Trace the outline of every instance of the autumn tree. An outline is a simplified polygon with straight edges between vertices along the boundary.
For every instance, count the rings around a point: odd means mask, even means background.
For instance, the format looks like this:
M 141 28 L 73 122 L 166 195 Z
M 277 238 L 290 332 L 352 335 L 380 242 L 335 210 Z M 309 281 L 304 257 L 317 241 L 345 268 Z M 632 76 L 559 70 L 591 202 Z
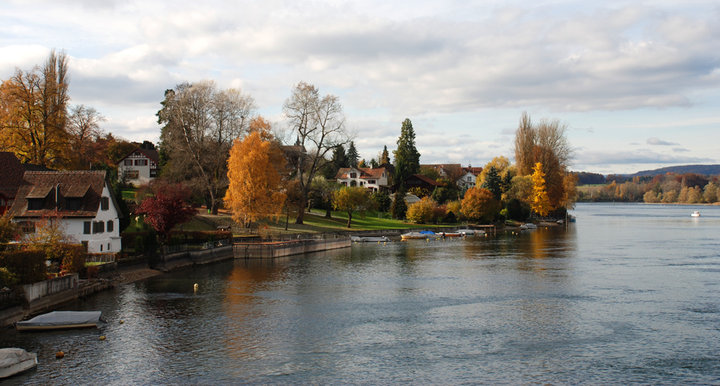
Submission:
M 352 216 L 353 212 L 366 210 L 371 208 L 372 204 L 368 190 L 362 187 L 344 187 L 334 192 L 333 205 L 336 210 L 346 211 L 348 217 L 347 228 L 351 227 Z
M 418 202 L 414 203 L 408 207 L 406 215 L 408 221 L 420 224 L 429 223 L 433 220 L 434 212 L 438 206 L 436 202 L 429 197 L 424 197 Z
M 166 244 L 169 240 L 170 236 L 170 232 L 174 227 L 191 219 L 194 215 L 195 211 L 188 203 L 191 193 L 190 189 L 184 185 L 179 183 L 171 183 L 160 181 L 155 181 L 150 185 L 151 194 L 144 198 L 136 210 L 136 214 L 144 216 L 144 222 L 148 224 L 156 231 L 160 238 L 161 244 Z
M 304 209 L 307 205 L 312 180 L 326 162 L 325 156 L 337 146 L 346 143 L 348 139 L 345 129 L 345 118 L 338 97 L 331 95 L 320 96 L 318 89 L 314 86 L 305 82 L 301 82 L 293 89 L 290 97 L 284 103 L 283 110 L 297 144 L 305 150 L 300 156 L 295 175 L 301 194 L 298 211 L 295 223 L 302 224 L 304 217 Z
M 227 177 L 227 160 L 234 140 L 242 136 L 247 130 L 247 126 L 255 107 L 253 98 L 234 89 L 219 90 L 213 81 L 204 81 L 193 84 L 183 82 L 174 89 L 166 91 L 161 110 L 157 113 L 158 123 L 162 125 L 160 151 L 164 159 L 163 176 L 171 180 L 184 182 L 198 189 L 206 197 L 207 207 L 215 214 L 229 183 Z
M 385 145 L 379 157 L 379 162 L 378 160 L 379 165 L 383 165 L 390 164 L 390 159 L 388 150 L 386 145 Z
M 16 70 L 15 76 L 0 85 L 0 139 L 3 148 L 16 154 L 21 161 L 48 167 L 58 167 L 63 165 L 68 136 L 66 131 L 67 105 L 69 100 L 67 71 L 68 71 L 67 57 L 65 53 L 56 54 L 53 49 L 43 67 L 37 66 L 30 71 Z
M 566 126 L 557 120 L 542 120 L 537 124 L 533 124 L 528 114 L 523 112 L 516 134 L 515 143 L 515 156 L 518 175 L 528 175 L 532 173 L 536 164 L 541 162 L 543 169 L 550 211 L 558 208 L 565 204 L 565 198 L 570 197 L 565 192 L 565 177 L 572 152 L 565 136 Z
M 539 161 L 534 167 L 532 176 L 533 188 L 531 207 L 534 212 L 541 216 L 547 216 L 550 210 L 550 203 L 547 192 L 542 164 Z
M 464 197 L 461 202 L 461 213 L 467 219 L 475 221 L 490 222 L 494 220 L 500 210 L 500 202 L 494 198 L 493 193 L 484 188 L 476 186 L 467 190 Z
M 67 155 L 71 166 L 75 169 L 81 169 L 90 168 L 92 163 L 100 158 L 96 152 L 100 149 L 95 145 L 102 139 L 103 133 L 100 127 L 100 123 L 106 119 L 96 109 L 83 105 L 78 105 L 71 108 L 67 121 L 67 130 L 69 137 L 69 144 L 73 150 Z
M 313 196 L 318 198 L 321 202 L 321 207 L 325 209 L 325 218 L 332 218 L 332 202 L 335 192 L 339 186 L 334 180 L 329 180 L 321 176 L 316 176 L 311 183 L 311 191 L 313 192 Z
M 229 185 L 224 198 L 226 206 L 232 211 L 232 219 L 246 227 L 252 222 L 267 218 L 280 218 L 286 197 L 283 188 L 281 173 L 284 169 L 284 159 L 278 147 L 268 140 L 263 140 L 259 131 L 253 131 L 242 140 L 236 140 L 230 151 L 228 162 L 228 173 Z
M 411 120 L 406 118 L 402 123 L 401 132 L 397 142 L 398 147 L 394 152 L 395 167 L 394 178 L 396 184 L 396 188 L 402 188 L 404 182 L 407 178 L 420 171 L 420 154 L 417 150 L 415 144 L 415 135 Z

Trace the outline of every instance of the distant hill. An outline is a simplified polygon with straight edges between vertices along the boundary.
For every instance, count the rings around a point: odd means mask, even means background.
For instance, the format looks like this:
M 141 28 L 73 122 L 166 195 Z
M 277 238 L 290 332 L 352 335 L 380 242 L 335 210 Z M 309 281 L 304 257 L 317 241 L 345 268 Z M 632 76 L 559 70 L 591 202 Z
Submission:
M 622 182 L 637 177 L 652 177 L 657 175 L 661 175 L 669 173 L 682 174 L 692 173 L 700 175 L 709 176 L 720 175 L 720 164 L 712 165 L 686 165 L 665 167 L 651 170 L 640 171 L 633 174 L 611 174 L 606 176 L 598 173 L 580 172 L 575 172 L 578 177 L 578 185 L 595 184 L 603 184 L 612 181 Z
M 650 170 L 639 171 L 639 172 L 632 174 L 626 176 L 630 178 L 637 176 L 643 177 L 644 176 L 652 176 L 670 173 L 681 174 L 692 173 L 709 176 L 714 175 L 720 175 L 720 165 L 716 164 L 711 165 L 689 165 L 673 166 Z

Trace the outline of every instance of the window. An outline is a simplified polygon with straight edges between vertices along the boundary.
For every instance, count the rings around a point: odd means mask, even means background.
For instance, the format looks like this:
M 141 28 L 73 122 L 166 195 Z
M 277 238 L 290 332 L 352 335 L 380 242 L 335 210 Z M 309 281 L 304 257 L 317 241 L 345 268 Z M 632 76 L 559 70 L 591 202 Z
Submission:
M 350 178 L 357 178 L 357 173 L 353 172 L 351 173 L 350 174 Z
M 104 251 L 103 250 L 103 244 L 100 244 L 100 252 Z
M 377 182 L 374 180 L 368 180 L 368 184 L 374 184 Z
M 91 234 L 91 222 L 89 221 L 85 221 L 83 224 L 83 234 Z
M 107 245 L 107 251 L 110 251 L 111 247 L 111 245 L 109 242 Z
M 107 232 L 112 232 L 114 229 L 114 224 L 113 220 L 108 220 L 106 226 Z
M 22 232 L 26 234 L 36 233 L 35 232 L 35 223 L 30 221 L 25 221 L 20 223 L 20 227 Z
M 82 200 L 78 198 L 66 198 L 66 209 L 69 210 L 74 211 L 83 209 L 82 208 Z
M 138 159 L 136 160 L 135 161 L 135 166 L 147 166 L 148 164 L 148 163 L 147 159 Z
M 104 211 L 109 209 L 109 198 L 107 197 L 102 197 L 101 200 L 101 209 Z
M 43 209 L 44 199 L 36 198 L 29 198 L 28 201 L 28 210 L 39 210 Z
M 127 166 L 132 166 L 133 164 L 133 160 L 129 159 L 125 159 L 127 160 L 124 160 L 124 165 Z
M 93 234 L 99 233 L 103 233 L 104 231 L 104 227 L 105 223 L 102 221 L 96 221 L 98 222 L 93 222 Z
M 150 172 L 149 176 L 152 178 L 157 177 L 157 169 L 151 169 Z

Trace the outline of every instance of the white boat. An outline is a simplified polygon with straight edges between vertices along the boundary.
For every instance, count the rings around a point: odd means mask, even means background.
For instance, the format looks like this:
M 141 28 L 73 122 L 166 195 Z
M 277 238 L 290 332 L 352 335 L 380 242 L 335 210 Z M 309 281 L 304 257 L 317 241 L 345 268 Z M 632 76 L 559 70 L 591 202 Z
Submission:
M 459 233 L 465 236 L 481 236 L 485 234 L 485 231 L 481 230 L 469 229 L 459 229 L 455 231 L 455 232 Z
M 524 223 L 526 224 L 522 224 L 520 227 L 521 230 L 526 230 L 537 229 L 537 227 L 535 224 L 531 223 Z
M 97 327 L 100 322 L 101 311 L 54 311 L 49 313 L 43 314 L 26 321 L 20 321 L 15 324 L 17 331 L 24 331 L 61 329 Z
M 36 353 L 32 353 L 20 348 L 2 348 L 0 351 L 0 379 L 9 377 L 36 367 L 38 363 Z
M 691 217 L 699 217 L 701 216 L 699 211 L 694 211 L 691 215 Z
M 421 231 L 419 232 L 411 232 L 400 235 L 402 240 L 417 239 L 433 239 L 438 237 L 438 235 L 431 231 Z
M 388 242 L 391 240 L 386 236 L 352 236 L 350 237 L 352 242 Z

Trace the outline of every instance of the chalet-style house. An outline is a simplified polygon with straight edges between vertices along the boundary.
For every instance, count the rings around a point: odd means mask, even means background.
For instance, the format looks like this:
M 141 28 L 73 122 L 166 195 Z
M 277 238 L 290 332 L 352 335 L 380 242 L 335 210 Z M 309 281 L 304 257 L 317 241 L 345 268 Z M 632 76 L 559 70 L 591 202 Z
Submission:
M 480 167 L 469 167 L 463 167 L 464 174 L 457 180 L 457 183 L 460 188 L 467 189 L 471 188 L 475 186 L 477 182 L 477 178 L 481 173 L 483 169 Z
M 419 188 L 425 190 L 429 195 L 433 192 L 435 188 L 442 186 L 442 184 L 432 179 L 421 174 L 414 174 L 405 179 L 404 183 L 405 189 Z
M 23 181 L 19 186 L 13 203 L 10 210 L 14 222 L 19 223 L 24 233 L 34 233 L 37 224 L 46 221 L 60 221 L 65 235 L 86 246 L 89 253 L 115 253 L 121 251 L 121 240 L 119 230 L 120 211 L 107 183 L 105 171 L 26 171 L 23 175 Z
M 377 192 L 381 190 L 389 189 L 388 183 L 389 173 L 384 167 L 376 168 L 367 168 L 351 167 L 349 168 L 340 168 L 336 176 L 336 179 L 338 183 L 344 186 L 357 186 L 364 187 L 373 192 Z
M 118 179 L 127 183 L 135 185 L 145 185 L 158 176 L 158 170 L 159 156 L 157 150 L 138 147 L 122 159 L 118 164 Z

